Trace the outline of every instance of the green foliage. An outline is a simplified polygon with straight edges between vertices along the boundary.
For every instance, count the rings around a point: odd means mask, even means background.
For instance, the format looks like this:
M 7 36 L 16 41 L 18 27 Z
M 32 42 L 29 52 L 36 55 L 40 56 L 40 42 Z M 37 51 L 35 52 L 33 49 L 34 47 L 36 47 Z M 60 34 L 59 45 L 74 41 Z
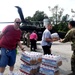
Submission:
M 54 30 L 58 32 L 67 32 L 69 30 L 68 27 L 68 23 L 66 22 L 62 22 L 58 24 L 53 27 Z
M 68 29 L 68 19 L 69 19 L 69 15 L 67 14 L 63 16 L 63 11 L 65 10 L 63 8 L 60 8 L 58 6 L 54 6 L 54 8 L 50 8 L 50 10 L 52 14 L 52 16 L 50 16 L 50 20 L 51 20 L 51 22 L 53 23 L 54 26 L 53 26 L 53 30 L 57 31 L 57 32 L 67 32 L 69 29 Z M 43 21 L 43 20 L 45 17 L 49 17 L 43 11 L 38 11 L 38 10 L 34 14 L 33 17 L 30 17 L 30 16 L 26 17 L 25 19 L 29 21 L 33 21 L 34 22 L 34 25 L 38 25 L 39 24 L 40 27 L 40 24 L 43 24 L 42 20 Z M 43 26 L 43 25 L 42 26 Z
M 33 20 L 36 21 L 43 21 L 44 17 L 46 14 L 42 11 L 36 11 L 34 15 L 33 16 Z

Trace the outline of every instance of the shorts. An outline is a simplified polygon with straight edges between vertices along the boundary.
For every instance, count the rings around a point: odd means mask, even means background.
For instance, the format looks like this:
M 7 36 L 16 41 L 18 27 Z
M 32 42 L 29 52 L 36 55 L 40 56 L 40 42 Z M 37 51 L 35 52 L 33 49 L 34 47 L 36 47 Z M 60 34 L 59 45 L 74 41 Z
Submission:
M 16 59 L 16 50 L 15 49 L 13 50 L 8 50 L 5 48 L 1 48 L 0 51 L 1 49 L 0 62 L 0 67 L 6 67 L 7 65 L 10 66 L 14 66 Z

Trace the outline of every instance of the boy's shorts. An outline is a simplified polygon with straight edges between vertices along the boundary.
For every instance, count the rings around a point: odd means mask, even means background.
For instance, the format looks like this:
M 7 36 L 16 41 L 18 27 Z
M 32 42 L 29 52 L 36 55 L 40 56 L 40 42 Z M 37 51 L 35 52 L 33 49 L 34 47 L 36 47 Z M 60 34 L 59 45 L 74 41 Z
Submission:
M 0 51 L 1 49 L 0 62 L 0 67 L 6 67 L 7 65 L 12 66 L 14 66 L 16 59 L 16 50 L 15 49 L 13 50 L 8 50 L 5 48 L 1 48 Z

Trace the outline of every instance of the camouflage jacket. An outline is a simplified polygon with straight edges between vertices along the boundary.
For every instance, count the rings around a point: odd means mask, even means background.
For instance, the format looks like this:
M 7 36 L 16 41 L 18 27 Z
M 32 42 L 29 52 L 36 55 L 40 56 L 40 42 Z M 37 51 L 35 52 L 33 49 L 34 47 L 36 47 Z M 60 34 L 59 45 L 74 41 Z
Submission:
M 71 28 L 73 29 L 69 30 L 65 36 L 64 40 L 62 41 L 63 43 L 68 42 L 72 42 L 71 47 L 74 52 L 75 50 L 75 28 Z

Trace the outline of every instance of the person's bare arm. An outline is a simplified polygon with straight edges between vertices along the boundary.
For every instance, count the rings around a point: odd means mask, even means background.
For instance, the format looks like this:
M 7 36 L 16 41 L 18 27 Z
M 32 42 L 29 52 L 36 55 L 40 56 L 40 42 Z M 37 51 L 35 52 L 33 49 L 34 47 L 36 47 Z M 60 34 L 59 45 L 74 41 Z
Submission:
M 0 34 L 0 39 L 3 37 L 4 33 L 2 31 Z
M 19 40 L 18 45 L 21 49 L 23 51 L 25 51 L 25 46 L 24 48 L 20 42 Z
M 52 42 L 53 40 L 49 38 L 46 38 L 44 39 L 48 42 Z

